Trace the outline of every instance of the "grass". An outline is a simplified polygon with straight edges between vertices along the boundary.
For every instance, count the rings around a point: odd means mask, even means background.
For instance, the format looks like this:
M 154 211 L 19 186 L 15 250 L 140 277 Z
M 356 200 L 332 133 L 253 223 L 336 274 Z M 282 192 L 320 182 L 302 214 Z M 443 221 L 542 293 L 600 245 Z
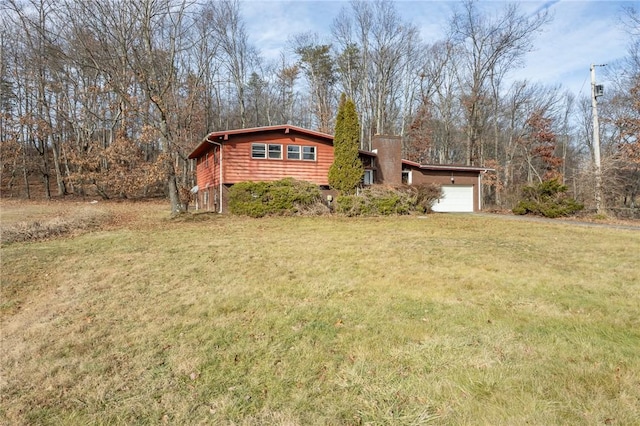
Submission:
M 116 202 L 104 203 L 96 201 L 46 201 L 42 202 L 34 201 L 26 203 L 19 200 L 2 200 L 0 207 L 0 244 L 7 244 L 17 242 L 46 240 L 53 238 L 74 236 L 101 228 L 121 226 L 123 222 L 130 222 L 139 210 L 157 211 L 164 208 L 156 201 L 149 202 L 125 203 Z
M 62 239 L 8 244 L 2 247 L 0 422 L 11 424 L 489 424 L 640 424 L 640 232 L 467 215 L 358 219 L 328 217 L 251 219 L 206 215 L 170 220 L 154 205 L 142 205 L 118 225 Z

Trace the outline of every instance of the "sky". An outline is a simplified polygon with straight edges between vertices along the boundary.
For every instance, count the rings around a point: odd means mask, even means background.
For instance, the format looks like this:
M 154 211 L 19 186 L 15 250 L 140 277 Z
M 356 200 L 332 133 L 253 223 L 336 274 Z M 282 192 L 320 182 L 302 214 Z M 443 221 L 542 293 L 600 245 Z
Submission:
M 526 55 L 524 67 L 513 72 L 510 77 L 555 86 L 559 84 L 579 96 L 590 96 L 590 64 L 604 64 L 611 63 L 625 56 L 629 38 L 620 24 L 621 8 L 625 5 L 640 8 L 640 1 L 553 0 L 549 1 L 519 1 L 521 11 L 530 15 L 544 7 L 551 12 L 553 19 L 534 39 L 534 50 Z M 259 48 L 264 59 L 277 59 L 281 51 L 287 48 L 287 40 L 294 34 L 312 31 L 318 33 L 322 40 L 330 41 L 330 29 L 333 21 L 343 7 L 349 7 L 349 1 L 315 0 L 281 1 L 276 0 L 244 0 L 241 4 L 242 13 L 251 42 Z M 399 0 L 394 3 L 403 20 L 417 26 L 424 42 L 432 43 L 443 38 L 449 18 L 460 2 L 451 0 Z M 481 0 L 481 5 L 497 13 L 506 2 L 498 0 Z M 597 83 L 606 85 L 605 74 L 596 68 Z

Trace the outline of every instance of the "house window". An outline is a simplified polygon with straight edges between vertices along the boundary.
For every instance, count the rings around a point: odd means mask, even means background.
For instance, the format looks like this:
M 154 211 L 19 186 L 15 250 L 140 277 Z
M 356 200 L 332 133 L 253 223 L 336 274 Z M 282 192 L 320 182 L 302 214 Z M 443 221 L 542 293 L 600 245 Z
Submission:
M 316 160 L 316 148 L 313 146 L 303 146 L 302 149 L 302 158 L 303 160 L 314 161 Z
M 412 171 L 410 170 L 403 170 L 402 173 L 402 184 L 411 185 L 412 185 Z
M 268 158 L 271 159 L 282 159 L 282 145 L 274 144 L 269 144 L 268 147 Z
M 266 159 L 266 144 L 253 143 L 251 149 L 251 157 L 255 159 Z
M 298 145 L 288 145 L 287 148 L 287 159 L 290 160 L 300 160 L 301 158 L 301 147 Z
M 317 147 L 313 146 L 287 145 L 287 160 L 297 160 L 316 161 L 316 148 Z
M 252 143 L 251 148 L 251 158 L 256 159 L 282 159 L 282 145 L 278 144 Z
M 363 185 L 373 185 L 374 183 L 374 171 L 372 170 L 365 170 L 364 172 L 363 179 L 362 181 Z

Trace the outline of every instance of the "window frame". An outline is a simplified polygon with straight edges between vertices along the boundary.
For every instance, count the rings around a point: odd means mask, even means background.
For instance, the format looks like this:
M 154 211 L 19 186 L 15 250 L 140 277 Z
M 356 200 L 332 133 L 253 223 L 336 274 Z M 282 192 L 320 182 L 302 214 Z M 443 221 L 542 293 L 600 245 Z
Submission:
M 252 143 L 251 146 L 251 158 L 254 159 L 263 160 L 267 159 L 267 144 L 263 143 Z M 262 149 L 262 156 L 257 156 L 256 154 L 256 150 L 254 149 L 261 147 Z
M 412 170 L 408 169 L 404 169 L 406 170 L 402 170 L 402 184 L 411 185 L 412 185 Z M 405 177 L 406 175 L 406 179 Z
M 303 161 L 316 161 L 317 157 L 317 151 L 316 146 L 309 145 L 305 145 L 303 146 L 302 147 L 301 155 Z M 305 152 L 305 148 L 312 150 L 312 152 L 313 158 L 305 158 L 305 155 L 309 154 Z
M 298 161 L 317 162 L 317 146 L 313 145 L 287 144 L 286 147 L 286 158 L 283 144 L 264 142 L 251 142 L 251 158 L 257 160 L 281 160 L 285 159 L 291 161 Z
M 267 143 L 267 148 L 266 152 L 267 156 L 267 159 L 272 160 L 282 160 L 283 158 L 283 145 L 281 144 L 277 144 Z M 276 153 L 277 151 L 278 156 L 273 158 L 272 153 Z M 277 150 L 272 150 L 272 147 L 277 147 Z
M 317 147 L 313 145 L 309 145 L 287 144 L 287 160 L 296 161 L 302 161 L 313 162 L 317 161 Z M 295 152 L 290 150 L 291 148 L 296 148 Z
M 375 182 L 375 177 L 374 170 L 370 169 L 365 169 L 363 175 L 362 184 L 365 186 L 369 186 L 374 184 Z M 367 179 L 367 176 L 369 176 L 369 179 Z
M 301 145 L 287 145 L 287 160 L 298 161 L 302 160 L 302 154 Z M 290 148 L 297 148 L 297 152 L 290 151 Z M 297 154 L 297 158 L 293 158 L 292 159 L 291 154 Z

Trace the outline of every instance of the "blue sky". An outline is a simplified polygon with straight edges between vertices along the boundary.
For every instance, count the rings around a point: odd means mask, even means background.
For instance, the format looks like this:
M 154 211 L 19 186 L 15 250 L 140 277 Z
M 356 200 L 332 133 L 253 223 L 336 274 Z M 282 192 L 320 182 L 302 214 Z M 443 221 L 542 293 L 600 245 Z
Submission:
M 522 12 L 534 13 L 541 8 L 549 8 L 555 19 L 534 39 L 535 50 L 527 55 L 524 68 L 515 71 L 511 77 L 553 85 L 560 84 L 578 95 L 589 96 L 589 68 L 591 63 L 611 63 L 625 55 L 628 38 L 619 24 L 620 13 L 622 5 L 633 5 L 640 8 L 640 1 L 553 0 L 549 1 L 519 1 Z M 241 3 L 242 13 L 246 23 L 251 42 L 258 47 L 265 58 L 274 60 L 287 45 L 287 39 L 294 34 L 313 30 L 329 42 L 331 23 L 342 8 L 350 6 L 348 1 L 305 0 L 291 1 L 265 0 L 246 0 Z M 423 40 L 430 43 L 443 38 L 448 19 L 458 2 L 443 0 L 435 1 L 427 0 L 401 1 L 395 2 L 398 11 L 404 20 L 412 23 L 420 29 Z M 505 2 L 497 0 L 485 0 L 480 3 L 490 10 L 499 11 Z M 606 83 L 603 73 L 599 72 L 598 83 Z

